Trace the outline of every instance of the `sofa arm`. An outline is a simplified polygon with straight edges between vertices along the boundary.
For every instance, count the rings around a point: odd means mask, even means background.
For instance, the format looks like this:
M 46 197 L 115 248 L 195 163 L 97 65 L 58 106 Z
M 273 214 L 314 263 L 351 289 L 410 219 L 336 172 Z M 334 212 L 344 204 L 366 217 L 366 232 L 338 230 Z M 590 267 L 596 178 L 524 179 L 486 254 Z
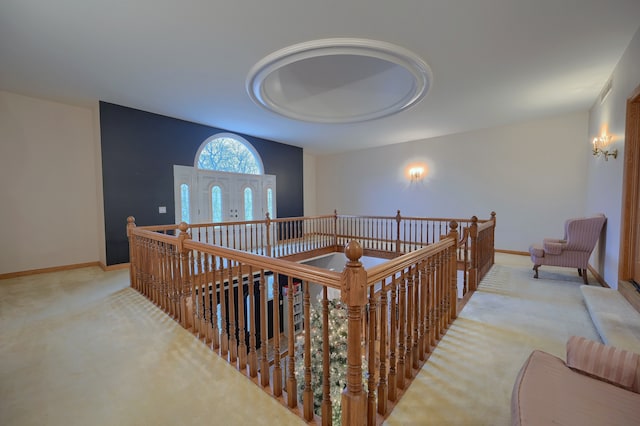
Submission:
M 582 337 L 572 336 L 567 343 L 567 366 L 579 373 L 595 378 L 636 393 L 640 393 L 640 355 L 633 352 L 602 344 Z

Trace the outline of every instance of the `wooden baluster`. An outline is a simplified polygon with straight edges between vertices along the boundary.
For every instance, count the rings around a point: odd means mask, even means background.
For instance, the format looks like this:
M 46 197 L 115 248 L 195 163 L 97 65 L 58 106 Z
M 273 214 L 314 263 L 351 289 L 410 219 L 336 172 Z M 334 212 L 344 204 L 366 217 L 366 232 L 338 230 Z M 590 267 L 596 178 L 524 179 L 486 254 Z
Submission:
M 322 319 L 323 323 L 322 327 L 323 337 L 322 342 L 323 364 L 322 368 L 323 376 L 323 397 L 321 407 L 322 425 L 327 426 L 332 424 L 332 403 L 330 395 L 330 369 L 329 326 L 329 306 L 327 292 L 327 287 L 323 285 L 322 292 Z
M 250 330 L 249 337 L 249 354 L 248 358 L 249 364 L 249 371 L 250 377 L 255 378 L 257 375 L 258 366 L 256 348 L 256 323 L 255 316 L 256 318 L 255 299 L 255 279 L 252 265 L 249 267 L 249 274 L 248 278 L 250 309 L 249 315 L 250 321 L 249 326 Z
M 386 281 L 384 278 L 381 283 L 380 308 L 380 331 L 379 354 L 380 358 L 379 377 L 377 407 L 377 412 L 382 415 L 386 414 L 388 407 L 388 396 L 387 373 L 387 369 L 386 369 L 388 357 L 387 343 L 388 321 L 388 290 L 386 286 Z
M 271 230 L 271 220 L 269 215 L 269 211 L 265 215 L 265 220 L 264 225 L 265 223 L 266 243 L 266 256 L 268 256 L 273 257 L 274 255 L 272 252 Z
M 229 329 L 227 309 L 228 303 L 228 293 L 232 288 L 232 282 L 225 285 L 225 278 L 224 274 L 227 269 L 230 268 L 230 261 L 225 258 L 219 257 L 220 285 L 220 298 L 221 320 L 221 356 L 226 359 L 228 359 L 229 347 Z
M 412 338 L 412 367 L 417 370 L 420 366 L 419 350 L 420 332 L 420 316 L 421 312 L 420 297 L 420 275 L 419 264 L 417 264 L 412 267 L 413 285 L 413 291 L 412 295 L 413 301 L 413 321 L 412 323 L 413 327 Z M 411 372 L 411 376 L 413 377 L 413 372 Z
M 207 307 L 206 309 L 207 300 L 209 295 L 208 286 L 206 281 L 204 257 L 202 252 L 198 252 L 197 262 L 197 276 L 199 279 L 199 286 L 198 301 L 199 305 L 198 310 L 198 315 L 200 324 L 199 329 L 199 337 L 203 338 L 205 343 L 207 343 L 207 331 L 208 327 L 206 319 Z
M 427 299 L 428 295 L 428 278 L 426 268 L 427 270 L 427 261 L 423 260 L 419 263 L 419 268 L 420 272 L 419 276 L 420 310 L 419 339 L 419 348 L 418 357 L 420 361 L 426 361 L 426 356 L 425 347 L 428 343 L 428 303 Z
M 274 329 L 273 333 L 274 337 L 274 360 L 273 383 L 273 389 L 272 389 L 274 396 L 279 397 L 282 395 L 283 386 L 282 381 L 282 373 L 280 353 L 280 323 L 279 306 L 280 302 L 279 283 L 279 277 L 277 273 L 274 273 L 273 288 L 274 303 L 273 306 L 273 325 Z
M 360 261 L 363 253 L 362 247 L 356 242 L 352 240 L 345 248 L 345 254 L 349 260 L 346 265 L 343 274 L 342 301 L 347 304 L 348 332 L 347 355 L 347 372 L 346 377 L 347 385 L 342 394 L 342 424 L 347 425 L 362 424 L 366 417 L 366 410 L 367 392 L 363 390 L 362 381 L 362 358 L 361 333 L 362 311 L 367 301 L 366 292 L 367 274 Z
M 389 346 L 390 350 L 389 359 L 389 377 L 388 381 L 389 389 L 389 401 L 396 401 L 397 397 L 396 358 L 396 354 L 399 349 L 398 346 L 397 331 L 398 323 L 397 319 L 398 315 L 397 300 L 397 280 L 395 274 L 391 277 L 391 307 L 390 314 L 391 318 L 390 323 L 390 341 Z
M 135 289 L 138 290 L 136 279 L 136 271 L 138 267 L 137 259 L 136 254 L 136 249 L 133 232 L 136 226 L 135 221 L 135 217 L 129 216 L 127 219 L 127 236 L 129 243 L 129 257 L 130 267 L 129 265 L 130 286 Z
M 203 256 L 203 266 L 202 273 L 203 277 L 204 313 L 204 321 L 205 341 L 213 349 L 212 326 L 212 284 L 211 263 L 210 255 L 205 253 Z M 205 228 L 206 231 L 209 228 Z
M 405 356 L 405 376 L 408 380 L 412 378 L 413 356 L 414 324 L 414 277 L 415 266 L 411 265 L 408 269 L 407 274 L 407 283 L 406 302 L 407 306 L 406 311 L 406 333 Z M 407 387 L 411 383 L 407 381 Z
M 447 293 L 446 282 L 446 277 L 448 276 L 446 268 L 446 259 L 443 253 L 439 252 L 438 256 L 439 260 L 438 276 L 440 300 L 439 301 L 439 321 L 438 340 L 441 340 L 445 330 L 446 326 L 446 297 Z
M 169 309 L 171 317 L 175 319 L 176 321 L 181 322 L 180 316 L 179 295 L 179 287 L 178 283 L 177 270 L 176 266 L 178 257 L 177 253 L 176 246 L 172 244 L 168 244 L 166 247 L 166 255 L 165 266 L 167 293 L 169 304 Z
M 292 277 L 289 274 L 287 283 L 288 289 L 287 297 L 288 301 L 288 347 L 287 380 L 286 384 L 287 394 L 287 402 L 289 407 L 293 408 L 297 406 L 297 382 L 295 376 L 295 350 L 294 309 L 294 296 L 296 291 Z
M 197 336 L 199 336 L 200 328 L 200 319 L 201 315 L 200 310 L 200 303 L 198 299 L 202 298 L 202 293 L 201 288 L 198 288 L 199 284 L 198 279 L 196 272 L 195 261 L 197 254 L 192 252 L 189 258 L 189 272 L 191 280 L 192 286 L 192 305 L 193 323 L 193 327 L 192 332 Z
M 478 252 L 478 219 L 476 216 L 472 216 L 471 221 L 470 231 L 471 253 L 471 265 L 469 271 L 469 284 L 471 291 L 476 291 L 479 279 L 478 275 L 479 273 L 478 269 L 479 265 Z
M 303 416 L 306 421 L 311 421 L 314 416 L 314 409 L 313 390 L 311 384 L 311 369 L 311 350 L 310 301 L 309 284 L 308 280 L 303 282 L 304 292 L 303 306 L 304 312 L 304 379 L 303 402 Z
M 450 322 L 457 318 L 457 293 L 458 295 L 457 286 L 457 256 L 456 252 L 458 240 L 458 223 L 453 219 L 450 223 L 450 231 L 449 235 L 453 240 L 453 246 L 450 251 L 450 276 L 451 282 L 450 299 L 451 303 L 450 310 L 450 317 L 449 315 Z
M 175 307 L 173 301 L 173 291 L 171 271 L 171 253 L 172 245 L 168 244 L 165 248 L 163 259 L 163 277 L 167 309 L 167 312 L 170 317 L 175 319 L 176 317 Z
M 229 280 L 228 299 L 229 303 L 228 308 L 229 317 L 228 321 L 229 329 L 229 363 L 236 363 L 238 355 L 238 346 L 236 320 L 236 304 L 234 276 L 235 261 L 228 259 L 228 282 Z
M 437 315 L 436 310 L 436 295 L 437 291 L 436 278 L 436 261 L 437 257 L 434 255 L 430 257 L 429 268 L 429 290 L 428 299 L 429 319 L 428 323 L 429 337 L 429 345 L 426 352 L 430 353 L 432 347 L 435 347 L 436 343 L 436 333 L 437 323 L 436 319 Z
M 172 246 L 170 250 L 170 268 L 172 292 L 173 302 L 178 322 L 184 327 L 186 319 L 185 319 L 183 311 L 181 307 L 182 295 L 181 281 L 179 275 L 180 266 L 179 265 L 179 254 L 176 247 Z
M 368 347 L 368 374 L 369 378 L 368 382 L 367 415 L 367 424 L 370 426 L 376 425 L 376 360 L 376 347 L 377 341 L 376 337 L 377 319 L 377 295 L 375 291 L 375 287 L 371 286 L 369 289 L 369 307 L 368 342 L 366 342 Z M 378 347 L 380 351 L 382 357 L 382 347 Z
M 406 349 L 405 351 L 406 336 L 405 332 L 406 326 L 406 277 L 404 269 L 401 275 L 398 302 L 399 307 L 398 330 L 399 328 L 398 345 L 397 380 L 397 386 L 401 389 L 405 389 L 405 361 Z
M 162 260 L 163 260 L 165 248 L 165 243 L 159 243 L 156 261 L 156 271 L 158 294 L 158 307 L 166 313 L 165 299 L 164 294 L 164 280 Z
M 264 387 L 269 386 L 270 378 L 270 369 L 268 357 L 268 328 L 267 328 L 269 319 L 268 315 L 267 302 L 268 290 L 265 281 L 265 270 L 261 268 L 260 273 L 259 287 L 260 301 L 260 318 L 261 330 L 260 335 L 261 343 L 260 384 Z M 274 299 L 274 308 L 278 307 Z
M 156 263 L 155 261 L 157 256 L 157 243 L 152 240 L 150 245 L 149 266 L 148 268 L 149 274 L 150 300 L 157 306 L 156 290 L 157 286 L 155 273 Z
M 238 284 L 237 288 L 238 296 L 237 301 L 238 315 L 238 369 L 246 373 L 247 359 L 246 333 L 245 322 L 245 305 L 244 287 L 243 264 L 238 262 L 238 279 L 237 277 Z
M 220 334 L 217 311 L 218 311 L 218 300 L 219 285 L 222 290 L 223 288 L 223 278 L 221 273 L 218 279 L 218 269 L 217 265 L 218 257 L 211 255 L 210 260 L 211 276 L 212 274 L 211 283 L 212 292 L 211 299 L 211 317 L 212 339 L 212 350 L 218 350 L 220 346 Z

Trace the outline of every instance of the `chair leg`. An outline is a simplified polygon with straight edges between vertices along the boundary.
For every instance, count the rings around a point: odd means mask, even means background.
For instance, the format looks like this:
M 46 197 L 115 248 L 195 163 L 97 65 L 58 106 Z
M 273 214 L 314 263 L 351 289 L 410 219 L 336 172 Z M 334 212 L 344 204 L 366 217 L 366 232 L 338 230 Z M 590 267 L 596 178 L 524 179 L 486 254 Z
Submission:
M 534 278 L 538 279 L 538 268 L 542 265 L 535 264 L 537 265 L 534 265 L 533 269 L 535 273 L 534 274 Z
M 583 280 L 585 285 L 588 285 L 587 270 L 588 269 L 582 269 L 582 274 Z

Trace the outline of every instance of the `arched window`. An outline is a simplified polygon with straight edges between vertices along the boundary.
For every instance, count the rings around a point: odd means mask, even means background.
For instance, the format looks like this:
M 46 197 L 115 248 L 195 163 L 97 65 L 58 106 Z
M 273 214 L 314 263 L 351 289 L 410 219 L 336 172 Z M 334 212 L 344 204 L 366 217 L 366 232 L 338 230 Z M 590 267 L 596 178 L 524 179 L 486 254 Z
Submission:
M 259 155 L 253 146 L 247 141 L 239 136 L 228 133 L 221 133 L 208 138 L 202 145 L 196 157 L 196 167 L 200 169 L 248 174 L 260 175 L 264 173 L 263 165 Z
M 273 211 L 273 192 L 272 188 L 268 188 L 267 191 L 267 209 L 270 218 L 274 218 Z
M 248 187 L 244 189 L 244 220 L 249 221 L 253 220 L 253 192 L 251 188 Z
M 220 187 L 216 185 L 212 188 L 211 192 L 212 214 L 212 222 L 222 222 L 222 191 Z
M 190 223 L 190 202 L 189 185 L 185 184 L 180 184 L 181 204 L 181 221 L 183 222 Z

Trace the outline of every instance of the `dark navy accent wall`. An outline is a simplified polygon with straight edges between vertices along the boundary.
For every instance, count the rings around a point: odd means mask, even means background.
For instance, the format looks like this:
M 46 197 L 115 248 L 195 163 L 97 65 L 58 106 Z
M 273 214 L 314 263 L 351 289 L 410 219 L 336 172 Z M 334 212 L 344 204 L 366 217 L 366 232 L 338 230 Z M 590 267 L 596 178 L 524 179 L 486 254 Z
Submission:
M 107 265 L 129 262 L 128 243 L 126 235 L 126 218 L 134 215 L 139 226 L 175 223 L 173 183 L 173 165 L 193 166 L 195 156 L 200 145 L 208 138 L 218 133 L 231 131 L 207 126 L 104 102 L 100 102 L 100 115 L 106 250 Z M 279 217 L 295 217 L 303 215 L 303 152 L 300 148 L 254 137 L 236 132 L 252 144 L 262 159 L 266 174 L 276 175 L 277 184 L 277 211 Z M 167 214 L 159 214 L 158 206 L 166 206 Z

